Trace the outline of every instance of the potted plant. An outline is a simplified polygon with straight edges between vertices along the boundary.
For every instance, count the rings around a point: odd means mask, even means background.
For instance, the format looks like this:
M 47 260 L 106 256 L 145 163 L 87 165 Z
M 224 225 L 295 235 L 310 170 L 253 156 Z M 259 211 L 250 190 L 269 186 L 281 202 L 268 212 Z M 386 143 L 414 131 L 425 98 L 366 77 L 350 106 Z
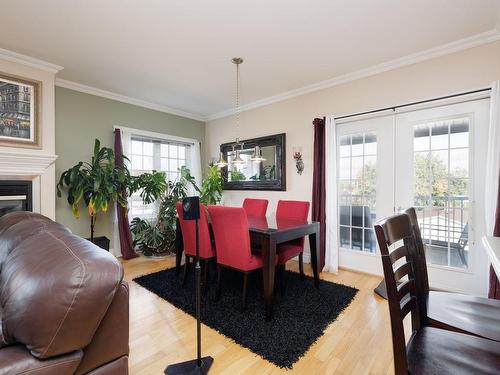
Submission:
M 57 195 L 61 198 L 63 189 L 67 194 L 67 200 L 72 210 L 73 214 L 76 218 L 80 218 L 80 205 L 82 202 L 87 209 L 90 219 L 90 241 L 96 243 L 107 250 L 109 250 L 109 239 L 105 238 L 94 238 L 94 231 L 97 215 L 101 212 L 107 212 L 110 204 L 117 202 L 125 207 L 127 205 L 127 201 L 123 194 L 124 189 L 128 186 L 131 177 L 127 168 L 115 165 L 115 158 L 114 151 L 110 148 L 100 146 L 100 140 L 95 139 L 93 155 L 90 162 L 79 162 L 74 166 L 63 172 L 57 185 Z
M 166 176 L 164 172 L 158 172 L 154 171 L 149 174 L 144 174 L 133 179 L 131 186 L 131 193 L 139 191 L 142 199 L 145 204 L 158 203 L 158 208 L 156 217 L 152 219 L 144 219 L 137 217 L 133 218 L 131 225 L 131 229 L 134 239 L 134 245 L 146 256 L 161 256 L 173 252 L 175 247 L 176 203 L 187 195 L 187 185 L 190 175 L 186 179 L 185 175 L 190 172 L 186 169 L 181 169 L 180 178 L 176 181 L 166 181 Z
M 206 205 L 219 203 L 221 199 L 223 178 L 219 169 L 215 165 L 208 168 L 207 176 L 203 179 L 201 188 L 197 186 L 194 178 L 187 167 L 183 166 L 179 170 L 179 178 L 175 181 L 166 181 L 164 172 L 156 172 L 136 177 L 132 177 L 132 181 L 130 193 L 139 191 L 144 203 L 149 204 L 158 201 L 158 211 L 155 219 L 132 218 L 131 229 L 134 239 L 134 244 L 145 256 L 161 256 L 175 251 L 175 237 L 177 213 L 175 204 L 188 195 L 188 185 L 192 186 L 200 196 L 200 202 Z

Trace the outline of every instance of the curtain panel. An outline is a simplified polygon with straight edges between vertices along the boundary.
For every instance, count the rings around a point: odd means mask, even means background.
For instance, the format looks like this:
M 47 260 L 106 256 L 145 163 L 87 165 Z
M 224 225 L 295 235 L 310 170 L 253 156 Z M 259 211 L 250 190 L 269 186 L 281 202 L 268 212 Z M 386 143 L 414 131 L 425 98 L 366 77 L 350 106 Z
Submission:
M 134 250 L 132 237 L 128 217 L 127 208 L 117 203 L 116 210 L 116 226 L 118 229 L 118 242 L 115 237 L 115 246 L 119 244 L 120 249 L 123 259 L 131 259 L 139 256 Z M 114 141 L 115 161 L 115 165 L 123 166 L 124 164 L 121 130 L 117 128 L 114 131 Z
M 496 81 L 492 85 L 490 104 L 490 118 L 488 138 L 488 147 L 486 171 L 485 192 L 485 209 L 487 233 L 492 233 L 496 237 L 500 237 L 500 192 L 499 188 L 500 184 L 500 81 Z M 492 266 L 490 266 L 489 277 L 489 287 L 488 298 L 500 299 L 500 282 Z
M 326 180 L 325 169 L 326 157 L 325 150 L 326 145 L 325 132 L 325 119 L 316 118 L 313 122 L 314 129 L 313 170 L 312 204 L 312 220 L 320 222 L 320 269 L 324 269 L 325 264 L 326 218 Z

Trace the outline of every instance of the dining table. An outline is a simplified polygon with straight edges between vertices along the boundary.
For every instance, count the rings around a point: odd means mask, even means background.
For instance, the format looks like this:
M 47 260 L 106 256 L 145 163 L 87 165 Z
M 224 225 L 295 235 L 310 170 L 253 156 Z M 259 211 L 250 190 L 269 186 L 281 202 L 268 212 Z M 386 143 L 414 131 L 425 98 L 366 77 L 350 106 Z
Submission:
M 252 252 L 258 254 L 262 257 L 262 266 L 263 288 L 265 307 L 265 317 L 268 321 L 272 319 L 276 259 L 280 244 L 299 239 L 307 236 L 309 241 L 310 253 L 310 259 L 312 267 L 315 288 L 319 288 L 320 284 L 319 272 L 320 264 L 319 244 L 320 242 L 320 226 L 319 222 L 306 220 L 301 220 L 285 218 L 277 218 L 276 216 L 258 217 L 248 216 L 248 220 L 250 240 L 252 244 Z M 176 231 L 176 266 L 177 272 L 180 272 L 183 250 L 182 231 L 181 233 L 179 222 L 177 222 Z

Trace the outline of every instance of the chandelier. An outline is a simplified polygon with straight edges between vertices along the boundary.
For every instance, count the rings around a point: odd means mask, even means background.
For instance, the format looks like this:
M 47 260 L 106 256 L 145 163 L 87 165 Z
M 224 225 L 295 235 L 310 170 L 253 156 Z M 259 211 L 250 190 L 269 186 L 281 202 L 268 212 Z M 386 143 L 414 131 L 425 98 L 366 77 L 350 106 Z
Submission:
M 235 57 L 231 60 L 236 66 L 236 85 L 235 108 L 235 126 L 239 129 L 240 111 L 240 76 L 239 69 L 244 60 L 240 57 Z M 231 164 L 238 165 L 245 164 L 245 160 L 242 159 L 240 154 L 243 152 L 244 143 L 237 137 L 234 144 L 232 146 L 233 154 L 236 156 L 230 162 Z M 262 157 L 262 152 L 260 146 L 255 146 L 253 156 L 249 159 L 256 163 L 259 163 L 266 160 L 266 159 Z M 225 160 L 223 152 L 220 152 L 219 160 L 215 163 L 219 167 L 226 167 L 229 163 Z

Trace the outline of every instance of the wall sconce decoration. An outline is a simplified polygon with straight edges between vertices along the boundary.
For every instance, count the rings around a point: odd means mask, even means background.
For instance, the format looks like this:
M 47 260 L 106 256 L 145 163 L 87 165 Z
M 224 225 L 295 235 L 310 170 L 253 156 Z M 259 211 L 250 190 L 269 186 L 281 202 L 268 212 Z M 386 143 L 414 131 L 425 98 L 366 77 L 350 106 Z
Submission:
M 302 159 L 302 151 L 301 147 L 294 147 L 293 150 L 293 157 L 295 161 L 297 172 L 297 174 L 301 175 L 304 169 L 304 163 Z

